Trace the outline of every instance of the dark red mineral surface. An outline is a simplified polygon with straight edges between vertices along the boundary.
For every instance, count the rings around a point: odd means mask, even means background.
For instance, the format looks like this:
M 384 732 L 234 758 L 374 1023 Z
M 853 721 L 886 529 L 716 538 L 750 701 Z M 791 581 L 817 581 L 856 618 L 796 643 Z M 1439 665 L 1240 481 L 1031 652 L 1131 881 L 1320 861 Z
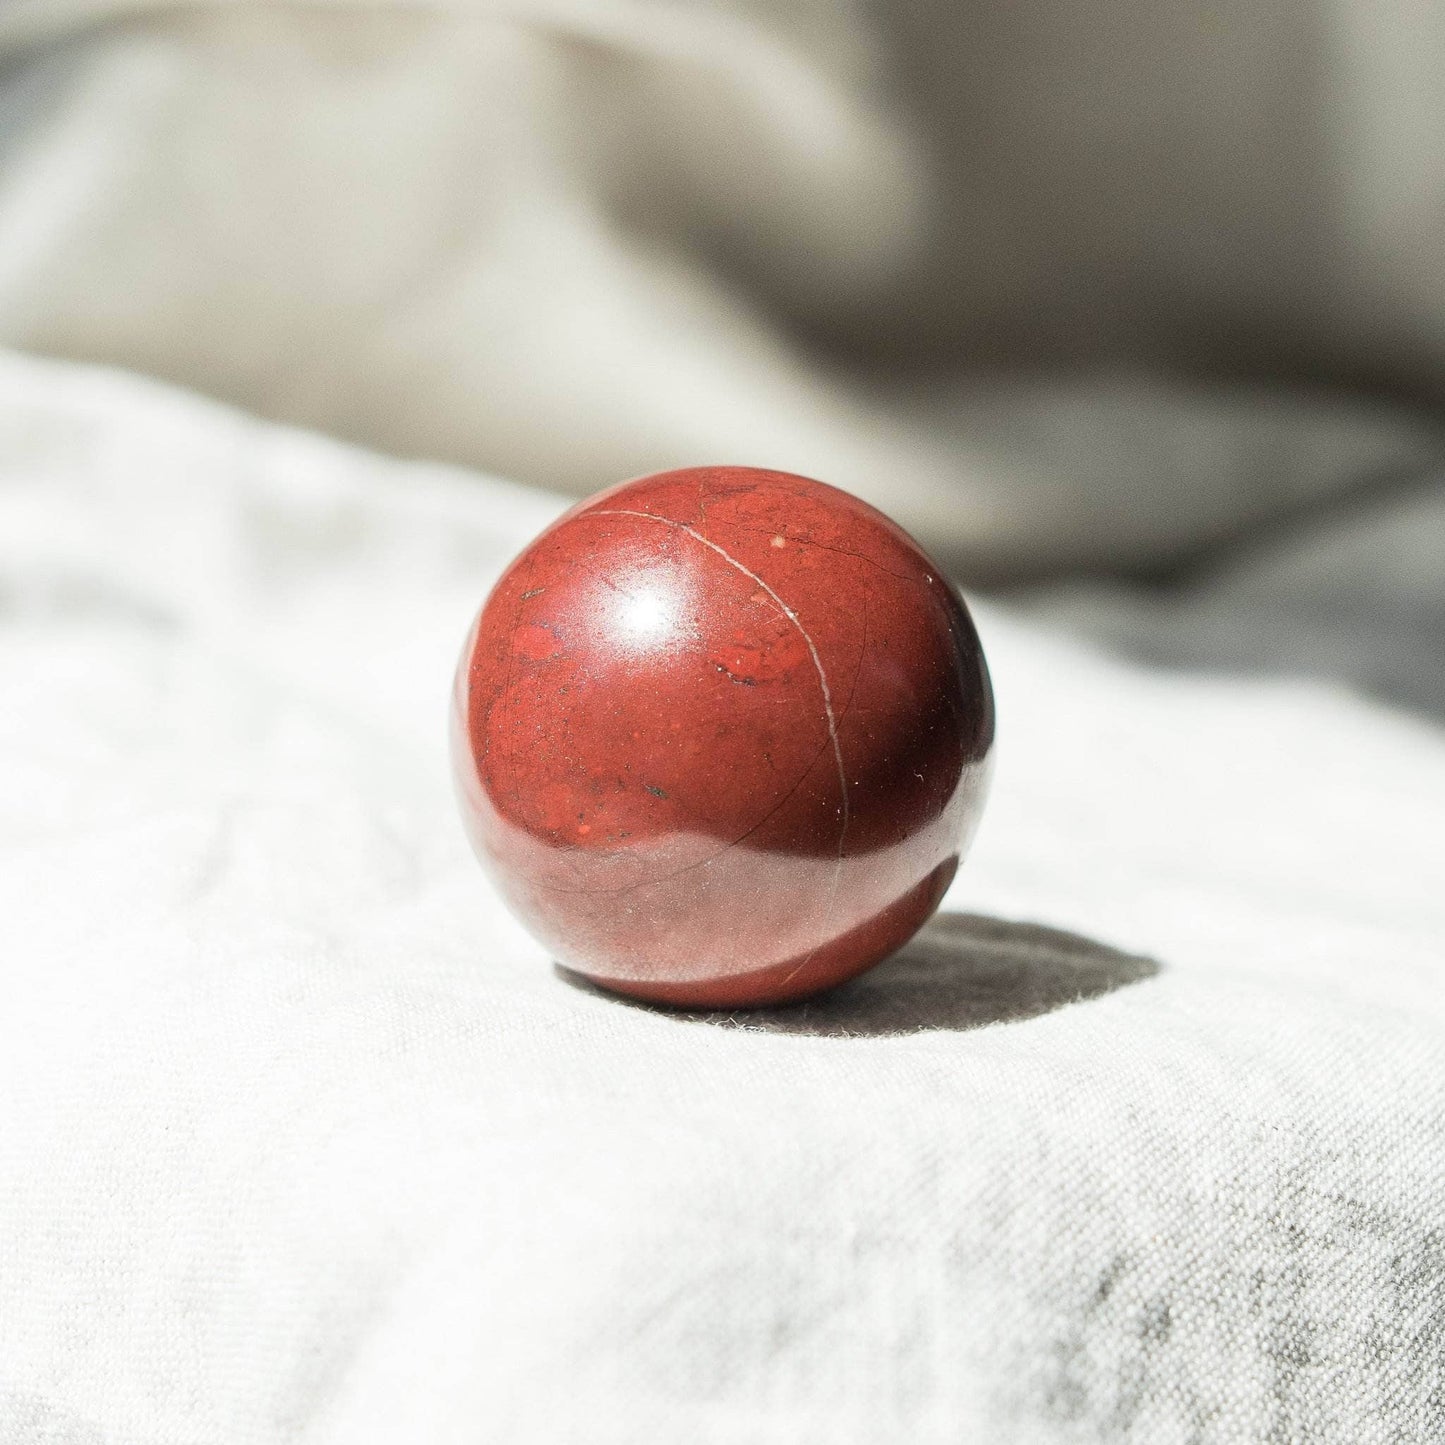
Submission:
M 737 466 L 671 471 L 621 485 L 577 505 L 535 540 L 500 577 L 466 642 L 455 689 L 454 754 L 465 822 L 478 855 L 514 911 L 562 965 L 619 994 L 690 1007 L 760 1006 L 803 996 L 855 976 L 904 944 L 935 909 L 954 875 L 983 805 L 995 717 L 987 669 L 971 619 L 954 589 L 911 539 L 879 512 L 848 494 L 804 477 Z

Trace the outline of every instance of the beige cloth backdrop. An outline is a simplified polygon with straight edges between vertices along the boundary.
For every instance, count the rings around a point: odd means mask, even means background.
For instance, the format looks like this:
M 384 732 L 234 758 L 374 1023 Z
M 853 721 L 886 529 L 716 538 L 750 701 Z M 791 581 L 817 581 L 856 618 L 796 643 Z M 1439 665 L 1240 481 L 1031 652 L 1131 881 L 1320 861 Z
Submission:
M 1407 410 L 1319 395 L 1316 386 L 1343 379 L 1439 403 L 1445 382 L 1445 14 L 1415 0 L 1281 0 L 935 3 L 660 3 L 656 0 L 288 0 L 12 0 L 1 12 L 0 340 L 45 352 L 138 367 L 260 411 L 404 454 L 454 459 L 548 486 L 584 491 L 665 464 L 751 460 L 824 476 L 880 502 L 976 577 L 1149 561 L 1441 451 Z

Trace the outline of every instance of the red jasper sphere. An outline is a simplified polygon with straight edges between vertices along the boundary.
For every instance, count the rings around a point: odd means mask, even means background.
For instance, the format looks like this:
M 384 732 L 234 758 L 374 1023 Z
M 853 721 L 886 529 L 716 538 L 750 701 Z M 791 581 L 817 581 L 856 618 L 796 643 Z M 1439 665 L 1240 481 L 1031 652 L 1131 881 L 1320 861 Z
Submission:
M 462 812 L 475 850 L 517 915 L 562 965 L 617 993 L 683 1006 L 728 1007 L 778 1003 L 834 985 L 868 968 L 905 943 L 938 906 L 982 811 L 995 718 L 987 667 L 968 611 L 934 563 L 889 519 L 851 495 L 800 476 L 737 466 L 671 471 L 620 485 L 573 507 L 504 571 L 469 634 L 457 676 L 452 738 Z

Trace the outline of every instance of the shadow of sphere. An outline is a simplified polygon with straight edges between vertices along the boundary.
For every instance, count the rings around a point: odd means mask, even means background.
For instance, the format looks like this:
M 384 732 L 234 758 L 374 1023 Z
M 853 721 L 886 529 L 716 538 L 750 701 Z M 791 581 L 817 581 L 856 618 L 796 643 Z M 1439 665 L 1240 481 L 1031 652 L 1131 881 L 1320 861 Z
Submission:
M 784 1007 L 729 1012 L 652 1010 L 711 1025 L 802 1035 L 867 1038 L 907 1035 L 927 1031 L 960 1031 L 1027 1020 L 1154 977 L 1161 967 L 1153 959 L 1124 952 L 1081 935 L 1043 925 L 961 913 L 939 913 L 900 951 L 863 975 L 827 993 Z M 597 992 L 586 979 L 558 966 L 557 973 L 575 986 Z M 631 1007 L 652 1008 L 632 1000 L 617 999 Z

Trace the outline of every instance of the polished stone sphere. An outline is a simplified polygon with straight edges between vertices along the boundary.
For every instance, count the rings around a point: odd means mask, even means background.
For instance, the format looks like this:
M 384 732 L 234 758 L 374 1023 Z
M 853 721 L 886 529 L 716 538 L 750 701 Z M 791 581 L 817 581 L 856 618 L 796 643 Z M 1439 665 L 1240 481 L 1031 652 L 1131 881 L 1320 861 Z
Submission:
M 995 723 L 990 681 L 974 626 L 956 591 L 904 531 L 854 496 L 800 476 L 737 466 L 671 471 L 617 486 L 575 506 L 534 541 L 502 574 L 469 634 L 457 674 L 453 722 L 454 757 L 463 814 L 475 851 L 516 914 L 562 966 L 622 995 L 689 1007 L 749 1007 L 803 997 L 860 973 L 903 945 L 938 907 L 981 813 Z

